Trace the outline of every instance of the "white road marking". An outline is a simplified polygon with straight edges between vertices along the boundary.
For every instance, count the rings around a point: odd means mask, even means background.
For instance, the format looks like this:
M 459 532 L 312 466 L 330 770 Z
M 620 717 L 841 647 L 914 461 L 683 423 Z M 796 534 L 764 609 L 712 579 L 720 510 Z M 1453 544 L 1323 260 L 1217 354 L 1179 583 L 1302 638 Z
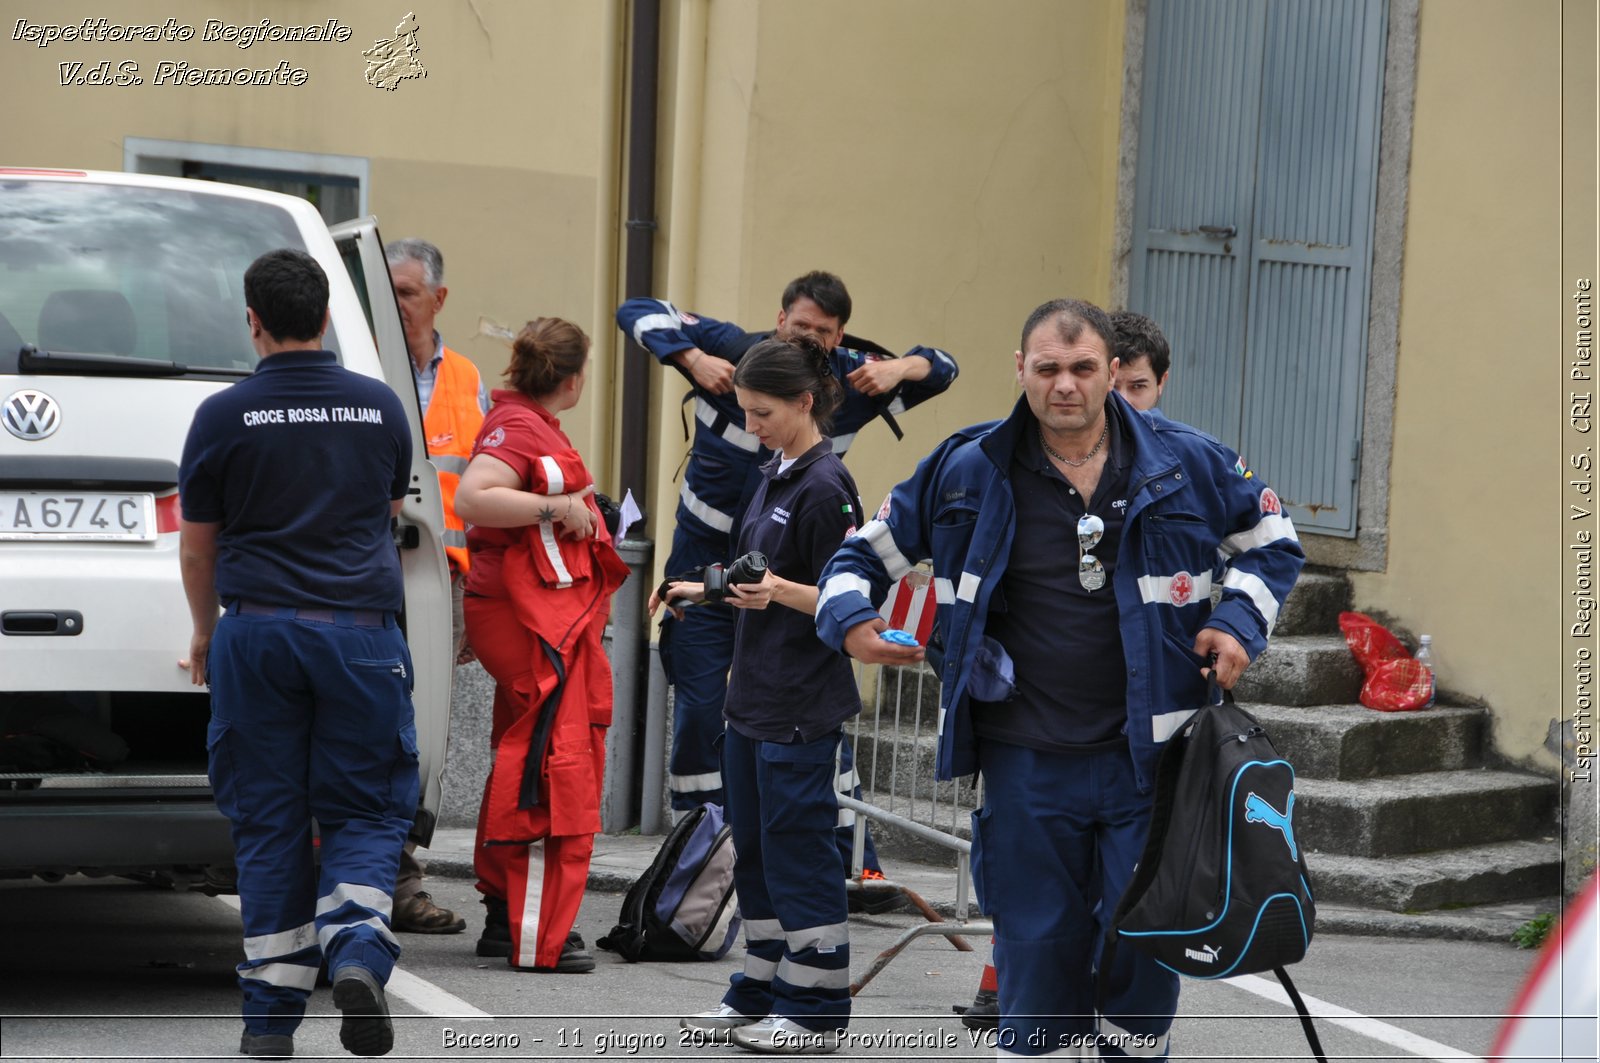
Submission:
M 1302 992 L 1301 997 L 1310 1015 L 1419 1057 L 1441 1063 L 1453 1061 L 1471 1061 L 1483 1063 L 1482 1058 L 1311 996 Z M 1288 994 L 1276 980 L 1254 975 L 1242 975 L 1221 980 L 1226 983 L 1292 1009 Z
M 493 1016 L 438 986 L 397 967 L 392 973 L 385 989 L 386 994 L 402 1001 L 426 1015 L 464 1019 L 493 1019 Z M 213 898 L 236 911 L 240 910 L 239 898 L 235 895 L 219 895 Z

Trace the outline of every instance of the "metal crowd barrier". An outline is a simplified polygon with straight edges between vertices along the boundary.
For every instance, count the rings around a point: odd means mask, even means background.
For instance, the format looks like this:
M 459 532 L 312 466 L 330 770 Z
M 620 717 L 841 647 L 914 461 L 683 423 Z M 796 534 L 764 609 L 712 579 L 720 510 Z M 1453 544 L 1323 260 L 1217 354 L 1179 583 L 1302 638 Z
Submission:
M 873 690 L 873 697 L 864 698 L 864 711 L 846 725 L 846 733 L 854 749 L 857 773 L 865 793 L 872 795 L 873 802 L 887 812 L 958 838 L 968 833 L 971 813 L 979 807 L 982 797 L 972 778 L 940 782 L 935 779 L 939 682 L 929 667 L 877 668 L 876 678 L 859 683 L 863 691 Z
M 856 813 L 851 888 L 874 892 L 895 891 L 904 895 L 923 915 L 927 921 L 902 933 L 891 946 L 878 954 L 860 977 L 852 982 L 849 993 L 854 997 L 914 940 L 927 936 L 944 936 L 960 951 L 972 952 L 972 946 L 962 939 L 969 935 L 993 935 L 993 923 L 986 919 L 969 919 L 970 860 L 971 846 L 969 842 L 843 794 L 837 797 L 840 807 Z M 917 893 L 889 879 L 861 882 L 867 818 L 892 824 L 929 842 L 954 851 L 957 855 L 954 920 L 946 921 Z
M 913 941 L 926 936 L 945 936 L 957 950 L 972 951 L 964 937 L 994 933 L 991 920 L 969 918 L 971 841 L 961 836 L 970 832 L 971 813 L 981 804 L 981 790 L 973 779 L 938 782 L 936 773 L 939 679 L 925 666 L 858 670 L 858 683 L 864 694 L 864 712 L 845 728 L 855 754 L 855 769 L 865 801 L 840 793 L 840 808 L 855 818 L 850 889 L 868 892 L 900 892 L 928 921 L 908 930 L 873 960 L 850 988 L 853 997 Z M 922 896 L 890 879 L 862 881 L 865 835 L 869 818 L 907 839 L 955 853 L 955 918 L 947 922 Z M 881 612 L 890 626 L 912 632 L 925 645 L 933 624 L 934 602 L 930 574 L 921 570 L 910 573 L 893 589 Z M 883 831 L 878 831 L 878 845 L 883 845 Z

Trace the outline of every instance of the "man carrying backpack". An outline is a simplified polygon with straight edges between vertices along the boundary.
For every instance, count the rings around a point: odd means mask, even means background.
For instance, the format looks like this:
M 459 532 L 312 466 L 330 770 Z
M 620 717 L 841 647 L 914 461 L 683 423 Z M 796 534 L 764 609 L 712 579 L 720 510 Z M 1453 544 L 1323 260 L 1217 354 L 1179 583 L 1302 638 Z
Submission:
M 1105 1014 L 1095 1015 L 1097 943 L 1141 853 L 1150 818 L 1155 763 L 1162 746 L 1204 701 L 1208 670 L 1228 689 L 1261 650 L 1305 559 L 1277 496 L 1224 445 L 1188 426 L 1138 413 L 1114 389 L 1113 327 L 1103 310 L 1082 301 L 1057 299 L 1034 310 L 1024 327 L 1015 367 L 1024 394 L 1007 420 L 967 428 L 940 445 L 824 569 L 816 624 L 823 641 L 869 663 L 908 664 L 924 651 L 883 641 L 875 602 L 920 559 L 934 564 L 943 693 L 938 773 L 941 779 L 982 771 L 986 804 L 974 817 L 973 872 L 981 906 L 995 921 L 1003 1054 L 1166 1058 L 1178 977 L 1134 949 L 1122 949 L 1103 978 Z M 1228 558 L 1219 605 L 1210 607 L 1212 567 L 1219 548 Z M 1076 544 L 1077 564 L 1061 563 L 1062 544 Z

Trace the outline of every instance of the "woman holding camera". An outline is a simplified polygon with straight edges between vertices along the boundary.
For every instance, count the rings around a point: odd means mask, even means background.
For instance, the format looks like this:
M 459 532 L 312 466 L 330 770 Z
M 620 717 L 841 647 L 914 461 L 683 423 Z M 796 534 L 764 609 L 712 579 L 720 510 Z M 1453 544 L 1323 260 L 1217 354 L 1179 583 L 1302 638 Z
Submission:
M 725 711 L 722 763 L 727 815 L 736 851 L 735 880 L 746 933 L 747 961 L 716 1009 L 682 1019 L 683 1028 L 756 1050 L 790 1052 L 831 1052 L 839 1046 L 850 1012 L 845 870 L 834 834 L 838 812 L 834 789 L 843 723 L 861 707 L 849 659 L 830 651 L 816 636 L 813 624 L 819 573 L 842 541 L 856 530 L 859 508 L 856 486 L 823 432 L 842 395 L 824 350 L 808 337 L 792 342 L 770 338 L 754 346 L 739 362 L 732 381 L 749 431 L 775 453 L 740 525 L 736 549 L 764 553 L 769 565 L 759 583 L 732 584 L 725 600 L 739 609 Z M 664 588 L 670 606 L 705 600 L 705 583 L 677 582 Z M 662 599 L 651 595 L 652 615 Z
M 594 482 L 556 416 L 577 404 L 583 390 L 590 341 L 580 328 L 564 319 L 543 318 L 528 323 L 516 336 L 506 377 L 513 387 L 496 391 L 456 495 L 456 511 L 467 523 L 472 563 L 465 585 L 464 613 L 470 643 L 496 684 L 491 740 L 495 755 L 478 821 L 475 868 L 488 912 L 477 955 L 504 956 L 518 970 L 583 973 L 596 965 L 572 927 L 582 898 L 599 818 L 605 731 L 612 717 L 612 674 L 600 643 L 612 593 L 629 572 L 613 548 L 593 497 Z

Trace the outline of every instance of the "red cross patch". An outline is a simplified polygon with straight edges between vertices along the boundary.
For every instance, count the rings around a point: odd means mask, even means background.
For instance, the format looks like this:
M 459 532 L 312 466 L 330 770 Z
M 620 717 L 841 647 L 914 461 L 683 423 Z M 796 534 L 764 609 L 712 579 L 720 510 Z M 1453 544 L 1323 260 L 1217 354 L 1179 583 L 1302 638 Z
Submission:
M 482 446 L 487 447 L 499 447 L 504 443 L 506 434 L 503 427 L 496 427 L 484 438 Z
M 1193 577 L 1187 571 L 1181 571 L 1172 577 L 1169 594 L 1170 601 L 1175 606 L 1184 606 L 1192 600 L 1195 589 Z
M 891 509 L 891 499 L 892 495 L 886 496 L 876 515 L 876 520 L 881 521 L 886 521 L 890 515 Z
M 1270 515 L 1277 515 L 1282 513 L 1282 506 L 1278 497 L 1271 488 L 1264 488 L 1260 496 L 1260 509 L 1263 514 Z

